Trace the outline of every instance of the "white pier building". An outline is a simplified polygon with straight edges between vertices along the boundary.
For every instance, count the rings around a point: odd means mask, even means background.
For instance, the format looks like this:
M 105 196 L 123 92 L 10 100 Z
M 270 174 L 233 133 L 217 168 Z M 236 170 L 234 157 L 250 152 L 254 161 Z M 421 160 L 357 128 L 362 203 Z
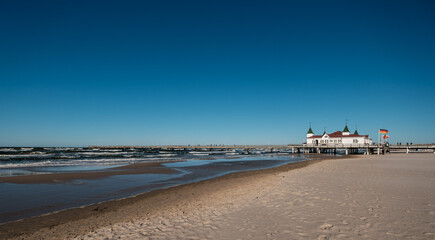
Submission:
M 360 135 L 356 129 L 354 133 L 355 134 L 351 134 L 346 124 L 344 131 L 337 131 L 329 134 L 325 132 L 321 135 L 314 135 L 314 133 L 310 127 L 307 133 L 307 137 L 306 144 L 314 146 L 330 146 L 339 145 L 344 146 L 367 145 L 372 145 L 372 139 L 369 138 L 369 135 Z

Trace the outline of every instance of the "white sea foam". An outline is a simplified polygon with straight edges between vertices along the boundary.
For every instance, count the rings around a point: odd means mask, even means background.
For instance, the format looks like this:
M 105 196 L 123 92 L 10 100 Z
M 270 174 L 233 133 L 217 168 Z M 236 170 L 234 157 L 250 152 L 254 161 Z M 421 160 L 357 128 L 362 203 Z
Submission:
M 77 154 L 84 155 L 122 155 L 126 153 L 124 152 L 111 152 L 107 151 L 101 152 L 96 152 L 92 151 L 90 152 L 77 152 Z
M 199 156 L 209 156 L 209 154 L 207 153 L 191 153 L 192 155 Z
M 11 148 L 0 148 L 0 152 L 17 152 L 18 150 Z
M 246 154 L 246 149 L 232 149 L 228 151 L 212 149 L 212 150 L 205 148 L 200 148 L 195 151 L 191 151 L 186 156 L 184 151 L 177 152 L 165 150 L 151 153 L 138 149 L 127 150 L 117 149 L 99 149 L 77 148 L 64 147 L 60 148 L 54 148 L 48 147 L 46 148 L 23 148 L 19 149 L 15 148 L 6 148 L 0 149 L 0 169 L 11 168 L 41 167 L 45 166 L 50 167 L 60 166 L 91 165 L 106 165 L 129 164 L 139 162 L 145 162 L 167 160 L 171 161 L 179 159 L 193 159 L 200 158 L 204 156 L 215 155 L 237 155 Z M 35 152 L 27 152 L 27 150 L 32 150 Z M 253 152 L 261 153 L 259 150 Z
M 179 154 L 159 154 L 155 156 L 164 157 L 169 157 L 176 156 Z
M 53 163 L 49 160 L 45 161 L 32 162 L 22 163 L 10 163 L 0 164 L 0 169 L 16 168 L 27 167 L 38 167 L 45 166 L 49 166 Z
M 0 154 L 0 159 L 8 159 L 25 158 L 43 158 L 52 157 L 55 155 L 53 154 L 39 153 L 36 153 L 32 154 L 22 154 L 10 155 Z
M 35 148 L 30 147 L 32 148 L 21 148 L 21 151 L 31 151 Z
M 170 153 L 174 153 L 171 151 L 159 151 L 159 153 L 163 154 Z
M 76 150 L 76 148 L 68 148 L 70 147 L 60 148 L 51 147 L 49 148 L 44 148 L 44 150 L 57 151 L 67 151 Z
M 72 161 L 68 161 L 48 160 L 40 161 L 24 162 L 6 163 L 0 164 L 0 169 L 14 168 L 33 167 L 41 167 L 45 166 L 49 167 L 56 166 L 69 166 L 84 165 L 82 166 L 91 165 L 113 165 L 126 164 L 130 164 L 138 162 L 144 162 L 161 161 L 161 158 L 127 158 L 129 159 L 123 158 L 107 158 L 103 159 L 76 159 Z M 171 159 L 174 160 L 176 159 Z

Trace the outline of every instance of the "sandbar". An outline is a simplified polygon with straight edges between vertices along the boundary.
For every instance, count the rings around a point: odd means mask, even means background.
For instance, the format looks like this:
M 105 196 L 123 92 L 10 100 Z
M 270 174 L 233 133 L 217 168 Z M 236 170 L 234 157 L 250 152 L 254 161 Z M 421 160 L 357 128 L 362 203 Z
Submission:
M 39 174 L 29 175 L 16 176 L 0 177 L 0 183 L 30 184 L 49 183 L 53 183 L 66 182 L 81 179 L 95 179 L 102 178 L 110 176 L 119 175 L 144 174 L 171 174 L 178 173 L 178 171 L 174 169 L 169 168 L 162 166 L 163 163 L 167 163 L 169 161 L 162 161 L 158 162 L 152 162 L 138 163 L 117 167 L 107 169 L 99 171 L 68 172 L 62 173 Z

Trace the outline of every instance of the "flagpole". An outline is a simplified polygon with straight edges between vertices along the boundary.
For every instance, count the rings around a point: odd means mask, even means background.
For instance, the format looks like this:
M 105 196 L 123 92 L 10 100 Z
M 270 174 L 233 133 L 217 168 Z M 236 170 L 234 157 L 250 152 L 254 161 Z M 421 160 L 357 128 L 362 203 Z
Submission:
M 380 129 L 378 129 L 378 146 L 380 146 Z

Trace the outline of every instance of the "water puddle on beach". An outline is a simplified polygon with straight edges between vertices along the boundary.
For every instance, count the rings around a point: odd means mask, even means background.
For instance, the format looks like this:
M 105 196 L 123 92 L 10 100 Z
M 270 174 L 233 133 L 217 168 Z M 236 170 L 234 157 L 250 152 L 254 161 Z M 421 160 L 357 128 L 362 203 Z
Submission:
M 245 171 L 275 167 L 289 163 L 306 160 L 302 155 L 276 154 L 233 157 L 223 157 L 200 159 L 180 159 L 170 162 L 165 162 L 159 165 L 155 164 L 148 168 L 157 171 L 149 173 L 132 172 L 126 171 L 119 175 L 116 168 L 127 164 L 109 165 L 87 165 L 65 166 L 43 166 L 27 168 L 0 169 L 0 174 L 11 176 L 53 173 L 62 175 L 76 173 L 80 174 L 88 172 L 114 172 L 106 176 L 93 179 L 84 177 L 66 181 L 60 181 L 56 183 L 14 183 L 6 182 L 0 183 L 0 223 L 7 222 L 69 208 L 78 207 L 95 203 L 132 196 L 154 190 L 213 178 L 233 172 Z

